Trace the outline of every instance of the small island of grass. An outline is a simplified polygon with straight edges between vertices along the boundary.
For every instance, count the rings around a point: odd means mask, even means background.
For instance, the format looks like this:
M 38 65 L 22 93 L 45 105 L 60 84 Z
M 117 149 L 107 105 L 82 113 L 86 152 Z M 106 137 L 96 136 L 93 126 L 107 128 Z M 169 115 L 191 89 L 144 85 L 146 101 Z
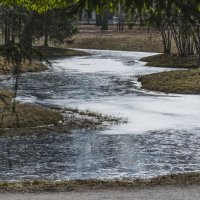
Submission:
M 200 94 L 200 69 L 193 69 L 189 70 L 181 70 L 165 72 L 158 73 L 146 75 L 140 77 L 139 80 L 142 84 L 142 89 L 161 92 L 170 93 L 191 94 Z
M 141 61 L 147 62 L 146 66 L 158 67 L 173 68 L 180 69 L 182 70 L 177 70 L 150 74 L 139 77 L 139 80 L 142 84 L 142 89 L 167 93 L 191 94 L 200 94 L 200 62 L 197 55 L 188 56 L 184 57 L 181 57 L 177 54 L 158 54 L 160 55 L 156 55 L 147 57 L 141 59 Z
M 99 128 L 100 129 L 112 124 L 127 123 L 127 120 L 122 118 L 112 116 L 108 116 L 86 110 L 87 111 L 82 111 L 78 109 L 73 108 L 69 108 L 61 109 L 56 107 L 54 108 L 48 109 L 44 107 L 32 104 L 22 103 L 17 102 L 15 106 L 15 110 L 13 113 L 12 93 L 8 91 L 2 90 L 0 92 L 0 135 L 21 134 L 34 134 L 37 127 L 37 133 L 48 133 L 56 130 L 57 133 L 69 133 L 74 130 L 90 130 Z
M 141 61 L 147 62 L 147 66 L 159 67 L 174 68 L 199 68 L 200 66 L 200 60 L 199 60 L 197 55 L 193 55 L 184 57 L 181 57 L 177 54 L 159 54 L 157 55 L 151 56 L 142 58 Z
M 63 116 L 58 112 L 55 110 L 48 109 L 38 106 L 30 104 L 24 104 L 16 103 L 14 113 L 13 110 L 12 93 L 8 91 L 0 91 L 1 100 L 0 103 L 0 126 L 1 130 L 12 128 L 28 128 L 32 127 L 48 125 L 50 124 L 54 125 L 58 125 L 59 121 L 63 121 Z

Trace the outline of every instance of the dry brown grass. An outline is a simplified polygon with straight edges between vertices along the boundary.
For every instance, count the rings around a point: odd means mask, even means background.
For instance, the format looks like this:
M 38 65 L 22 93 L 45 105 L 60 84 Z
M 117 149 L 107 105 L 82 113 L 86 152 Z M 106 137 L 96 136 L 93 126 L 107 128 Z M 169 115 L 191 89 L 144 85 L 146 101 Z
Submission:
M 139 80 L 142 84 L 142 88 L 147 90 L 163 92 L 168 93 L 192 94 L 200 94 L 200 69 L 195 69 L 191 70 L 182 70 L 166 72 L 157 73 L 155 74 L 145 75 L 139 78 Z
M 24 128 L 31 127 L 41 126 L 53 124 L 54 125 L 58 125 L 58 122 L 63 119 L 61 114 L 53 110 L 47 109 L 40 107 L 32 105 L 26 104 L 19 104 L 18 102 L 16 109 L 16 113 L 12 113 L 11 107 L 6 107 L 6 109 L 5 111 L 0 113 L 1 124 L 1 128 Z M 17 120 L 19 121 L 19 127 L 18 127 Z
M 16 103 L 16 111 L 14 114 L 12 111 L 12 94 L 7 91 L 0 91 L 1 96 L 4 96 L 5 100 L 0 102 L 0 130 L 1 135 L 10 135 L 10 129 L 12 129 L 11 133 L 16 135 L 39 134 L 49 134 L 49 132 L 64 133 L 70 133 L 74 130 L 86 130 L 103 129 L 112 124 L 127 123 L 127 119 L 122 118 L 113 116 L 108 116 L 86 110 L 87 111 L 82 111 L 78 109 L 70 108 L 63 109 L 57 108 L 48 109 L 38 106 L 30 104 L 24 104 Z
M 67 57 L 82 56 L 86 56 L 91 55 L 91 54 L 81 51 L 68 49 L 55 47 L 37 47 L 37 50 L 41 52 L 44 57 L 49 58 L 63 58 Z
M 158 55 L 142 58 L 141 61 L 148 62 L 147 64 L 148 66 L 161 67 L 178 68 L 199 68 L 200 66 L 200 60 L 199 60 L 197 55 L 192 56 L 182 57 L 178 56 L 178 54 L 162 54 Z
M 54 58 L 75 57 L 73 56 L 87 56 L 91 54 L 85 52 L 74 50 L 62 48 L 50 47 L 36 47 L 36 48 L 42 55 L 44 57 L 47 59 Z M 22 67 L 21 71 L 22 73 L 31 72 L 38 72 L 48 70 L 48 66 L 40 61 L 36 59 L 31 62 L 27 60 L 26 61 L 22 63 Z M 0 54 L 0 74 L 9 74 L 13 72 L 14 71 L 14 67 L 12 63 L 7 62 L 7 61 L 3 56 L 2 58 Z
M 67 44 L 63 47 L 79 48 L 92 49 L 102 49 L 128 51 L 154 52 L 163 52 L 163 44 L 160 35 L 157 31 L 153 30 L 149 32 L 148 28 L 144 27 L 134 27 L 134 29 L 130 31 L 126 29 L 125 31 L 117 31 L 115 27 L 113 30 L 112 26 L 110 31 L 101 31 L 90 25 L 90 30 L 85 29 L 84 26 L 82 26 L 79 33 L 75 35 L 72 39 L 73 43 L 69 44 Z M 172 48 L 174 52 L 176 52 L 174 43 Z
M 0 108 L 1 110 L 4 105 L 5 107 L 5 104 L 9 104 L 11 102 L 12 94 L 10 91 L 4 90 L 0 90 Z
M 16 106 L 16 111 L 14 114 L 12 111 L 12 107 L 13 105 L 11 99 L 12 101 L 12 95 L 10 92 L 6 91 L 0 91 L 0 96 L 4 97 L 4 101 L 0 100 L 0 128 L 4 129 L 5 128 L 19 128 L 33 127 L 52 124 L 57 125 L 60 120 L 64 120 L 62 116 L 59 112 L 41 107 L 28 104 L 21 104 L 17 103 Z
M 193 184 L 200 185 L 200 173 L 187 173 L 185 174 L 166 175 L 156 178 L 149 179 L 145 180 L 138 179 L 134 180 L 112 180 L 108 181 L 94 180 L 85 180 L 63 181 L 45 181 L 39 180 L 23 182 L 9 183 L 0 183 L 0 191 L 3 192 L 43 192 L 48 191 L 46 192 L 52 191 L 56 192 L 73 191 L 98 190 L 96 189 L 133 189 L 141 187 L 163 186 L 167 186 L 171 185 L 178 186 L 184 186 Z
M 44 71 L 48 69 L 48 66 L 42 63 L 43 62 L 36 61 L 32 61 L 31 64 L 28 60 L 26 61 L 22 64 L 22 67 L 21 71 L 22 73 L 29 72 L 35 72 Z M 14 71 L 14 67 L 12 63 L 8 63 L 5 58 L 1 57 L 0 58 L 0 74 L 9 74 L 13 72 Z

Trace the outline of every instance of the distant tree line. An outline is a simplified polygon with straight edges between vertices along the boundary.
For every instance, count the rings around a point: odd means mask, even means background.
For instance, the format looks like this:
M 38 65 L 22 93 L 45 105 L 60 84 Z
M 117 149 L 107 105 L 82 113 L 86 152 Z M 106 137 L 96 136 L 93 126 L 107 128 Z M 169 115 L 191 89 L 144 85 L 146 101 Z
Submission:
M 157 29 L 161 34 L 164 48 L 164 53 L 171 53 L 172 40 L 174 40 L 176 46 L 179 54 L 179 56 L 183 57 L 198 54 L 200 59 L 200 0 L 112 0 L 108 1 L 104 0 L 80 0 L 85 6 L 89 11 L 94 10 L 97 14 L 98 25 L 102 25 L 103 30 L 108 30 L 108 15 L 109 11 L 111 11 L 120 14 L 119 7 L 122 6 L 126 13 L 126 16 L 132 21 L 140 19 L 141 24 Z
M 174 40 L 176 46 L 180 57 L 184 57 L 193 55 L 198 54 L 199 60 L 200 60 L 200 0 L 112 0 L 108 1 L 104 0 L 79 0 L 86 7 L 88 11 L 96 10 L 97 16 L 97 24 L 102 26 L 103 31 L 108 29 L 108 15 L 109 11 L 111 11 L 120 14 L 119 7 L 122 6 L 126 13 L 126 16 L 132 21 L 140 19 L 141 24 L 157 29 L 161 34 L 164 48 L 164 53 L 171 53 L 172 40 Z
M 7 8 L 2 8 L 2 14 L 5 13 L 4 16 L 10 16 L 2 18 L 5 36 L 5 43 L 16 39 L 16 34 L 21 33 L 20 35 L 22 43 L 31 43 L 31 39 L 34 37 L 44 37 L 44 44 L 47 45 L 48 38 L 59 40 L 64 36 L 73 32 L 65 29 L 67 27 L 71 27 L 71 18 L 74 14 L 78 14 L 78 11 L 85 9 L 89 13 L 92 11 L 96 11 L 103 30 L 108 29 L 108 15 L 109 11 L 115 12 L 119 9 L 119 5 L 122 5 L 127 14 L 134 17 L 139 16 L 143 23 L 160 31 L 163 40 L 164 52 L 169 54 L 171 51 L 172 40 L 174 40 L 180 56 L 186 56 L 198 54 L 200 59 L 200 0 L 108 0 L 72 0 L 68 1 L 64 0 L 50 0 L 52 1 L 44 0 L 39 1 L 23 0 L 14 1 L 12 0 L 4 0 L 4 5 L 23 5 L 30 10 L 26 13 L 15 7 L 11 7 L 12 12 L 11 14 Z M 59 24 L 59 19 L 63 19 L 63 17 L 57 17 L 61 15 L 55 13 L 60 12 L 71 14 L 67 16 L 64 14 L 68 20 L 64 20 L 67 25 L 68 26 L 63 26 L 63 29 L 59 30 L 55 27 L 62 27 L 63 23 Z M 68 12 L 74 5 L 77 9 L 72 12 Z M 13 18 L 13 16 L 19 15 L 21 12 L 22 16 Z M 40 27 L 33 30 L 32 30 L 35 26 Z M 55 34 L 55 29 L 58 34 L 60 35 Z M 34 23 L 39 25 L 33 25 Z M 44 16 L 50 17 L 46 20 L 48 18 Z
M 34 11 L 28 11 L 22 7 L 15 7 L 11 6 L 9 7 L 0 7 L 0 29 L 3 35 L 4 39 L 4 45 L 6 46 L 9 44 L 19 42 L 31 47 L 34 39 L 43 39 L 43 45 L 48 47 L 49 40 L 57 42 L 63 42 L 67 37 L 71 36 L 76 32 L 76 28 L 74 26 L 76 18 L 76 15 L 72 14 L 66 9 L 56 9 L 50 10 L 40 14 Z

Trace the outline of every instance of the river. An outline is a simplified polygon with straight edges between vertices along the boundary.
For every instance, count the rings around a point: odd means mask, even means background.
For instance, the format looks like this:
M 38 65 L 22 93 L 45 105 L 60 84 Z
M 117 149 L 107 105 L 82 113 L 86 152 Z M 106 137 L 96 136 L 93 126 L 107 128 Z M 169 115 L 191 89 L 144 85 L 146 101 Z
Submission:
M 0 137 L 0 181 L 15 181 L 39 179 L 56 180 L 87 179 L 120 179 L 149 178 L 172 173 L 200 172 L 200 95 L 179 95 L 150 92 L 140 89 L 140 85 L 137 81 L 137 76 L 168 70 L 164 68 L 147 67 L 144 62 L 138 60 L 153 53 L 89 50 L 84 50 L 94 54 L 91 56 L 52 60 L 53 66 L 50 70 L 40 73 L 27 73 L 21 77 L 18 100 L 24 102 L 38 103 L 47 106 L 71 107 L 86 110 L 96 111 L 105 114 L 127 118 L 128 124 L 114 125 L 109 127 L 105 130 L 87 131 L 77 131 L 70 135 L 52 132 L 45 136 L 31 135 L 27 136 Z M 2 81 L 1 86 L 11 88 L 12 81 Z

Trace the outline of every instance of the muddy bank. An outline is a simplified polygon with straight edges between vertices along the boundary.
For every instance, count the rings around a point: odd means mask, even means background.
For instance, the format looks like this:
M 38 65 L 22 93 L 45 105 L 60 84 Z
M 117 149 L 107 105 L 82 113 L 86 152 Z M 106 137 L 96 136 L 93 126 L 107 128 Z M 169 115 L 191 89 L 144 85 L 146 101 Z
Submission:
M 39 180 L 31 181 L 20 182 L 8 183 L 0 183 L 0 191 L 3 192 L 49 192 L 47 191 L 55 192 L 76 191 L 97 190 L 101 189 L 105 190 L 105 189 L 109 190 L 114 189 L 118 190 L 121 189 L 132 189 L 149 187 L 164 186 L 181 186 L 196 185 L 200 185 L 200 173 L 188 173 L 186 174 L 181 174 L 167 175 L 156 178 L 149 179 L 145 180 L 146 179 L 126 180 L 109 180 L 105 181 L 101 180 L 83 180 L 61 181 L 43 181 Z

